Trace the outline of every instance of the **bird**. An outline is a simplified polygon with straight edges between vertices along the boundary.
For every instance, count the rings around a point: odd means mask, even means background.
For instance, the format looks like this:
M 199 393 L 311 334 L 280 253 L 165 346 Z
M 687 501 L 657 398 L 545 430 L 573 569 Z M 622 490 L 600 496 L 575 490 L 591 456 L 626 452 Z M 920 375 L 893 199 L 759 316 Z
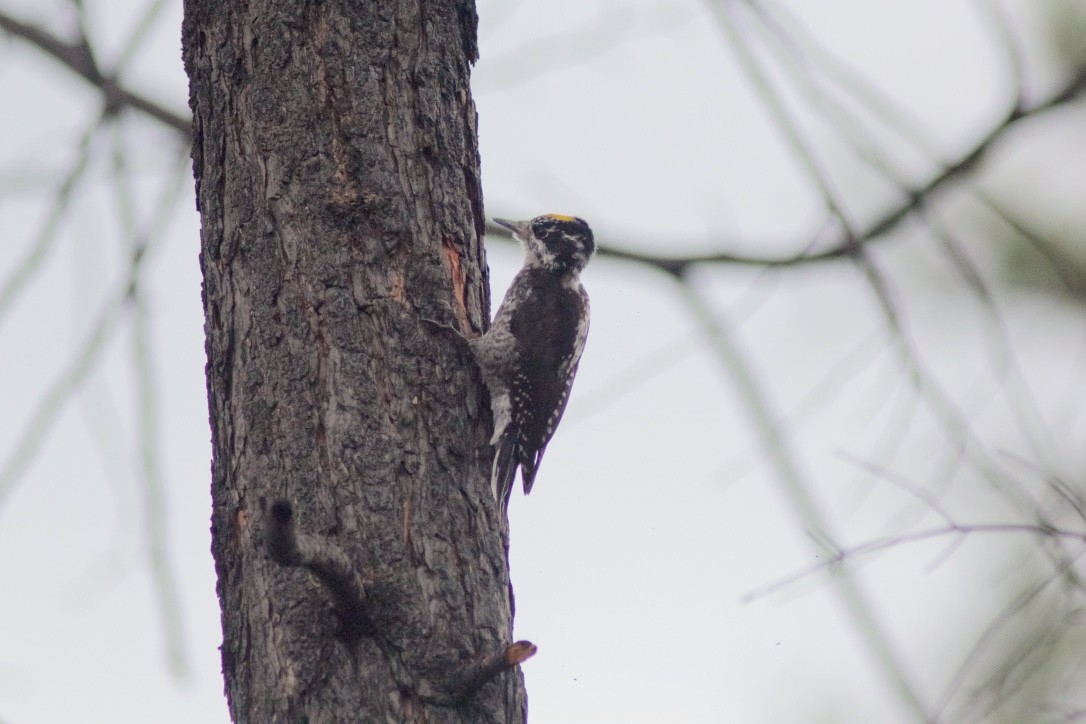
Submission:
M 467 342 L 489 390 L 494 429 L 490 442 L 494 449 L 490 487 L 494 497 L 506 511 L 518 468 L 526 495 L 531 492 L 544 452 L 561 421 L 586 343 L 590 318 L 589 299 L 579 277 L 595 251 L 594 236 L 588 224 L 579 217 L 560 214 L 544 214 L 522 222 L 495 218 L 494 223 L 509 230 L 525 249 L 524 265 L 515 276 L 487 332 Z

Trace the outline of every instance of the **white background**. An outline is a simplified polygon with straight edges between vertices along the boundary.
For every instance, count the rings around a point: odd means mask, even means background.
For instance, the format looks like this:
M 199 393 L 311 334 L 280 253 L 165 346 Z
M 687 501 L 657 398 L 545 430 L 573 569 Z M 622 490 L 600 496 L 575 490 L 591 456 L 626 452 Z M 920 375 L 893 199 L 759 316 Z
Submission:
M 525 668 L 532 722 L 891 722 L 917 719 L 878 665 L 828 577 L 818 573 L 749 601 L 747 596 L 818 563 L 818 549 L 764 449 L 738 388 L 669 278 L 641 266 L 598 258 L 584 275 L 593 303 L 592 332 L 570 404 L 530 499 L 516 493 L 510 511 L 517 636 L 541 647 Z M 838 543 L 845 546 L 946 524 L 910 489 L 940 489 L 940 505 L 963 524 L 1023 519 L 978 471 L 982 457 L 1046 501 L 1045 473 L 1077 485 L 1082 467 L 1084 331 L 1081 306 L 1008 269 L 1016 257 L 976 223 L 977 203 L 951 195 L 939 201 L 998 300 L 996 328 L 930 233 L 909 222 L 873 247 L 930 385 L 949 392 L 975 436 L 962 454 L 905 374 L 873 292 L 848 262 L 779 270 L 727 266 L 701 269 L 692 277 L 754 372 L 786 443 Z M 176 206 L 147 263 L 145 278 L 166 498 L 169 564 L 178 584 L 183 662 L 171 667 L 165 623 L 152 581 L 136 428 L 131 309 L 76 395 L 66 402 L 25 472 L 0 491 L 0 722 L 227 722 L 217 647 L 221 638 L 209 533 L 209 453 L 198 260 L 198 222 L 186 161 Z M 692 2 L 485 2 L 479 5 L 481 55 L 474 77 L 488 215 L 523 218 L 548 211 L 588 218 L 603 244 L 663 254 L 728 251 L 765 256 L 798 253 L 823 221 L 820 199 L 722 32 L 711 5 Z M 91 140 L 92 160 L 50 254 L 0 321 L 0 465 L 8 465 L 36 410 L 71 361 L 128 268 L 112 157 L 119 142 L 141 227 L 176 174 L 178 139 L 131 115 Z M 991 129 L 1014 102 L 1013 67 L 986 2 L 784 2 L 815 38 L 925 126 L 944 159 L 955 160 Z M 1012 597 L 1053 572 L 1030 534 L 972 534 L 953 550 L 944 537 L 852 559 L 850 567 L 928 713 L 952 720 L 983 719 L 968 683 L 950 687 L 971 648 Z M 0 36 L 0 281 L 6 282 L 31 250 L 79 139 L 101 112 L 95 91 L 24 43 Z M 1084 143 L 1066 140 L 1084 122 L 1082 108 L 1047 114 L 1006 135 L 982 171 L 985 186 L 1045 232 L 1083 228 Z M 187 82 L 180 61 L 180 3 L 166 3 L 122 78 L 132 88 L 186 114 Z M 896 202 L 893 189 L 848 155 L 845 144 L 790 91 L 786 95 L 860 225 Z M 1026 49 L 1030 101 L 1060 82 L 1055 62 L 1041 51 L 1048 32 L 1037 2 L 1005 7 L 1015 37 Z M 111 68 L 147 6 L 120 0 L 86 1 L 85 12 L 100 65 Z M 1 2 L 0 11 L 69 36 L 75 25 L 69 3 Z M 935 164 L 880 130 L 875 136 L 914 184 L 935 173 Z M 496 302 L 521 261 L 519 250 L 494 239 L 487 247 Z M 1054 714 L 1023 692 L 1009 710 L 1038 721 Z M 1026 630 L 1064 601 L 1055 585 L 1039 596 L 1056 602 L 1021 614 Z M 1010 650 L 996 642 L 969 673 L 979 677 Z M 1045 701 L 1075 702 L 1074 688 Z

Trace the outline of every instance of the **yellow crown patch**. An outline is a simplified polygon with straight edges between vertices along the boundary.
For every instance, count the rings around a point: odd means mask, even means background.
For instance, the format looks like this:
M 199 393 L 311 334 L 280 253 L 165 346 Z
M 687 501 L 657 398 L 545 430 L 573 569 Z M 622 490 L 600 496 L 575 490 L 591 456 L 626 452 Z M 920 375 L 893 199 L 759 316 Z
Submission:
M 574 221 L 575 217 L 569 215 L 557 214 L 546 214 L 550 218 L 559 221 Z

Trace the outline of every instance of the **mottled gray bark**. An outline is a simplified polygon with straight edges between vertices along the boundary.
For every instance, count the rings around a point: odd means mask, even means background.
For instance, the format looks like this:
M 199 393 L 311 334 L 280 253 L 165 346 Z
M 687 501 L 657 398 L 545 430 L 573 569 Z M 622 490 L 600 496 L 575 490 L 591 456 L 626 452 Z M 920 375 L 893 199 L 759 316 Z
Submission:
M 235 722 L 523 722 L 526 708 L 522 677 L 513 664 L 531 651 L 510 645 L 511 607 L 504 523 L 488 489 L 487 398 L 463 343 L 420 318 L 454 318 L 463 330 L 483 330 L 489 307 L 474 108 L 467 83 L 476 52 L 476 13 L 471 0 L 430 3 L 398 0 L 338 2 L 186 0 L 183 43 L 194 122 L 193 160 L 201 218 L 209 402 L 212 432 L 212 530 L 224 635 L 222 656 L 227 698 Z

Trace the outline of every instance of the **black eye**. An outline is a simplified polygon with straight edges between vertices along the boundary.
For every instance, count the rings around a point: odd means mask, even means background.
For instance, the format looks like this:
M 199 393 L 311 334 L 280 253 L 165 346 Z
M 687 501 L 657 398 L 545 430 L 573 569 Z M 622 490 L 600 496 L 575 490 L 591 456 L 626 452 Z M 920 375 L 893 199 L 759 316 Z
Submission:
M 532 233 L 538 239 L 544 241 L 555 232 L 555 226 L 554 221 L 551 217 L 545 216 L 541 216 L 532 220 Z
M 570 264 L 580 258 L 582 264 L 593 254 L 595 247 L 592 231 L 584 220 L 576 217 L 554 214 L 548 214 L 534 218 L 531 223 L 532 235 L 547 248 L 559 265 Z

